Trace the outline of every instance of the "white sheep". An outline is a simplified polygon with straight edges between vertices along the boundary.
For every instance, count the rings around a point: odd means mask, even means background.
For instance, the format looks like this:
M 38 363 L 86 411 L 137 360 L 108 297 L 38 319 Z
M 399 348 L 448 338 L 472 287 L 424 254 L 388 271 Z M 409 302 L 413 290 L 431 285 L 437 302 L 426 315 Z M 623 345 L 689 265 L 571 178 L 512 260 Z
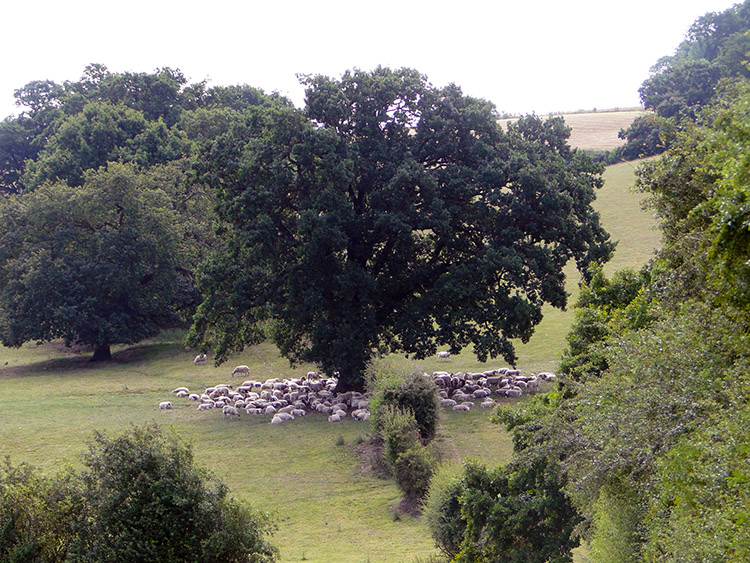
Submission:
M 165 410 L 172 409 L 172 403 L 169 401 L 164 401 L 159 403 L 159 409 L 161 410 Z
M 206 354 L 201 354 L 197 355 L 193 361 L 194 365 L 202 365 L 206 364 L 207 358 Z
M 179 387 L 171 391 L 173 392 L 171 393 L 175 394 L 183 392 L 188 392 L 189 394 L 189 389 L 185 387 Z
M 225 418 L 230 418 L 234 416 L 236 416 L 238 420 L 240 417 L 239 410 L 236 408 L 232 406 L 228 405 L 224 405 L 223 410 L 222 408 L 222 413 Z
M 451 357 L 451 352 L 449 351 L 439 351 L 437 355 L 438 360 L 447 360 Z
M 250 371 L 249 366 L 245 365 L 237 365 L 232 372 L 232 376 L 236 375 L 237 374 L 242 374 L 249 375 Z

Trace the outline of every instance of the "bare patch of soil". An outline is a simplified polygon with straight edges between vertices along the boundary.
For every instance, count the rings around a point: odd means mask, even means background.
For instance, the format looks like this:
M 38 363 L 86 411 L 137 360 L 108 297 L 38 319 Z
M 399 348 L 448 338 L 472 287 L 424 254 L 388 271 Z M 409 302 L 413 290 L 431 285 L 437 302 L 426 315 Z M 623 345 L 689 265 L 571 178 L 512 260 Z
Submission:
M 352 447 L 352 449 L 359 457 L 361 461 L 360 466 L 361 473 L 375 476 L 382 479 L 388 479 L 392 477 L 391 472 L 385 460 L 384 453 L 384 446 L 382 441 L 376 440 L 368 439 Z

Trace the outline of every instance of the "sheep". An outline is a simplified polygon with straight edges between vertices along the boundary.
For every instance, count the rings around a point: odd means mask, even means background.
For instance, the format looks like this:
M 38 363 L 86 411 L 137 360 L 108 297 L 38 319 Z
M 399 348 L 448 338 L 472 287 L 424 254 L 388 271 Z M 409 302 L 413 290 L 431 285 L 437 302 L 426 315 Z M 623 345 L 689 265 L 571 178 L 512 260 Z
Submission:
M 172 409 L 172 403 L 169 401 L 164 401 L 159 403 L 159 409 L 162 410 Z
M 202 411 L 209 410 L 214 408 L 214 404 L 212 403 L 202 403 L 200 404 L 199 404 L 197 409 L 198 411 Z
M 199 401 L 201 397 L 198 394 L 194 393 L 188 395 L 188 400 L 193 401 Z
M 459 404 L 457 404 L 452 407 L 452 410 L 456 412 L 463 412 L 470 411 L 471 407 L 467 404 L 463 403 Z
M 341 417 L 336 414 L 332 414 L 328 416 L 328 421 L 332 423 L 340 422 L 341 418 Z
M 489 408 L 493 408 L 496 404 L 492 399 L 487 399 L 480 403 L 480 407 L 483 409 Z
M 281 424 L 285 421 L 283 419 L 275 415 L 272 419 L 271 418 L 270 424 Z
M 451 399 L 444 399 L 440 401 L 440 405 L 443 407 L 452 407 L 456 405 L 457 403 L 455 400 Z
M 171 391 L 173 392 L 171 393 L 176 394 L 182 392 L 188 392 L 189 394 L 189 389 L 185 387 L 179 387 Z
M 234 416 L 236 416 L 238 420 L 240 417 L 239 410 L 235 407 L 228 405 L 224 405 L 222 412 L 224 418 L 230 418 Z
M 437 355 L 438 360 L 447 360 L 451 357 L 451 352 L 449 351 L 439 351 Z
M 180 391 L 176 393 L 176 397 L 181 398 L 189 397 L 189 395 L 190 395 L 188 391 Z
M 202 354 L 197 355 L 193 361 L 194 365 L 205 365 L 207 361 L 207 357 L 206 354 L 202 353 Z
M 232 377 L 236 374 L 242 374 L 249 375 L 250 371 L 249 367 L 246 365 L 237 365 L 232 372 Z

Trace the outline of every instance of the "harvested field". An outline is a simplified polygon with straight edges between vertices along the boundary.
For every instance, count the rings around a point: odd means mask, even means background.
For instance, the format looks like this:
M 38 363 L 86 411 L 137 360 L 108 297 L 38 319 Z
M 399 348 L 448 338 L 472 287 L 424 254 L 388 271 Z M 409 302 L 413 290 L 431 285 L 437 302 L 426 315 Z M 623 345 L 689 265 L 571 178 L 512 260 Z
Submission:
M 629 126 L 635 118 L 646 113 L 641 110 L 613 111 L 603 111 L 579 113 L 559 114 L 552 115 L 561 115 L 572 129 L 569 143 L 573 147 L 588 151 L 607 151 L 625 143 L 617 136 L 620 130 Z M 514 122 L 515 118 L 507 121 Z

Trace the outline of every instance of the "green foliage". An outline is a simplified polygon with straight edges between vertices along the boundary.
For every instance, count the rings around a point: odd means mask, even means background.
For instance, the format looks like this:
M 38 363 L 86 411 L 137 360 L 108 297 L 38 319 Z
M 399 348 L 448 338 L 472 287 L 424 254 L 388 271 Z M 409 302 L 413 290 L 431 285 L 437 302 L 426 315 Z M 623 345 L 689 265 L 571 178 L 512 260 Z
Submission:
M 461 516 L 466 525 L 461 549 L 454 562 L 561 562 L 572 561 L 571 551 L 579 542 L 573 538 L 573 530 L 580 520 L 561 488 L 558 471 L 544 462 L 527 465 L 517 465 L 489 470 L 477 463 L 471 462 L 466 464 L 462 480 L 463 490 L 459 497 Z
M 522 118 L 506 132 L 497 122 L 491 103 L 465 96 L 456 85 L 436 89 L 414 70 L 379 68 L 371 72 L 346 72 L 339 81 L 321 76 L 305 77 L 306 107 L 304 113 L 285 106 L 256 110 L 245 126 L 228 131 L 201 155 L 201 174 L 217 191 L 226 250 L 206 265 L 200 283 L 206 299 L 196 316 L 190 344 L 204 348 L 214 345 L 218 361 L 258 338 L 258 328 L 268 317 L 274 320 L 276 343 L 289 360 L 317 362 L 325 373 L 339 372 L 341 389 L 363 386 L 361 375 L 376 348 L 409 352 L 419 359 L 434 354 L 440 344 L 456 352 L 471 344 L 480 359 L 501 356 L 512 362 L 515 358 L 511 338 L 527 341 L 541 318 L 542 305 L 566 306 L 563 267 L 572 258 L 582 270 L 592 261 L 606 260 L 612 248 L 590 205 L 601 182 L 601 168 L 567 145 L 568 130 L 561 119 Z
M 383 441 L 385 459 L 406 501 L 413 505 L 419 502 L 427 493 L 432 475 L 436 464 L 431 449 L 423 445 L 420 441 L 418 426 L 412 411 L 403 409 L 389 404 L 382 404 L 378 410 L 378 424 L 376 432 Z
M 209 562 L 218 559 L 237 562 L 267 562 L 275 560 L 277 551 L 266 542 L 270 527 L 266 516 L 256 513 L 230 497 L 226 486 L 194 463 L 191 449 L 174 437 L 165 435 L 155 426 L 134 429 L 114 440 L 97 433 L 84 460 L 86 468 L 80 475 L 67 470 L 52 478 L 42 478 L 26 466 L 12 467 L 7 460 L 0 473 L 0 557 L 3 561 L 53 563 L 71 562 L 184 561 Z
M 638 491 L 626 483 L 619 482 L 610 484 L 600 489 L 598 498 L 595 504 L 592 531 L 592 540 L 590 544 L 590 554 L 593 561 L 604 563 L 626 563 L 641 560 L 641 554 L 643 531 L 644 512 L 642 499 L 638 498 Z
M 230 497 L 226 486 L 202 469 L 195 466 L 191 449 L 172 436 L 165 435 L 155 427 L 143 427 L 112 439 L 102 434 L 96 435 L 84 460 L 86 469 L 81 476 L 85 503 L 84 518 L 77 523 L 76 536 L 71 548 L 70 561 L 115 562 L 152 560 L 165 561 L 275 561 L 275 551 L 266 541 L 267 521 Z
M 627 143 L 610 152 L 604 159 L 609 164 L 623 159 L 630 160 L 662 153 L 666 147 L 670 146 L 675 132 L 703 119 L 703 109 L 714 101 L 723 84 L 735 81 L 741 82 L 750 76 L 746 57 L 750 51 L 750 3 L 746 0 L 720 13 L 707 13 L 692 24 L 684 40 L 678 47 L 673 55 L 663 57 L 652 67 L 650 77 L 644 81 L 639 90 L 640 97 L 645 109 L 655 112 L 635 120 L 629 129 L 621 131 L 620 137 L 627 139 Z
M 0 470 L 0 560 L 10 563 L 21 563 L 30 562 L 49 563 L 65 561 L 73 536 L 73 523 L 82 510 L 82 499 L 79 480 L 71 471 L 64 471 L 54 478 L 42 478 L 28 466 L 13 467 L 7 458 Z
M 576 307 L 574 323 L 567 337 L 568 347 L 564 352 L 561 360 L 560 371 L 576 381 L 585 381 L 593 377 L 597 377 L 608 368 L 606 341 L 613 335 L 619 335 L 624 329 L 637 329 L 648 325 L 656 317 L 653 308 L 643 291 L 649 282 L 649 269 L 643 269 L 640 273 L 629 270 L 620 270 L 613 275 L 611 280 L 607 279 L 600 268 L 592 268 L 590 283 L 582 285 Z
M 458 554 L 464 535 L 466 525 L 461 516 L 460 497 L 463 487 L 460 473 L 454 468 L 445 466 L 437 470 L 431 481 L 423 515 L 426 521 L 431 535 L 442 552 L 452 558 Z
M 435 471 L 436 463 L 430 448 L 416 443 L 397 457 L 393 466 L 395 480 L 407 501 L 418 502 L 422 500 L 428 492 L 432 476 Z
M 420 443 L 417 425 L 412 412 L 388 405 L 384 405 L 379 412 L 378 434 L 382 437 L 384 444 L 384 454 L 389 466 L 394 467 L 399 456 L 414 446 Z
M 431 380 L 420 373 L 413 372 L 403 373 L 387 368 L 369 376 L 368 388 L 373 394 L 371 402 L 371 425 L 377 433 L 382 427 L 382 421 L 391 414 L 387 409 L 393 409 L 411 413 L 415 421 L 419 439 L 425 444 L 431 441 L 436 435 L 439 418 L 439 400 L 436 387 Z
M 131 343 L 156 334 L 160 328 L 176 319 L 173 304 L 177 274 L 178 247 L 175 216 L 163 191 L 144 187 L 140 176 L 133 167 L 113 164 L 108 169 L 88 174 L 85 186 L 73 189 L 63 184 L 47 185 L 37 190 L 0 202 L 0 336 L 5 346 L 19 346 L 28 340 L 47 341 L 58 338 L 107 350 L 114 343 Z

